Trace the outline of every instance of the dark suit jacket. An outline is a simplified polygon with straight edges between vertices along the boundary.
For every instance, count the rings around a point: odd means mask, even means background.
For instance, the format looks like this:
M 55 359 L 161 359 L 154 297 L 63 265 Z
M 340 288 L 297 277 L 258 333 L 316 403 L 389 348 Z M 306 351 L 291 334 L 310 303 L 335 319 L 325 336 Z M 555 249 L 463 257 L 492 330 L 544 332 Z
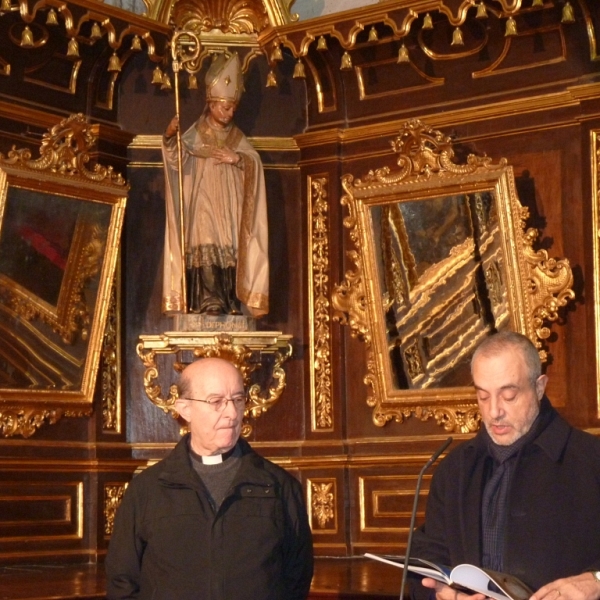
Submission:
M 522 449 L 509 493 L 504 545 L 504 571 L 515 575 L 535 590 L 547 583 L 562 577 L 578 574 L 590 569 L 600 570 L 600 440 L 589 434 L 576 429 L 563 420 L 544 396 L 541 409 L 547 423 L 534 440 Z M 414 533 L 411 556 L 430 559 L 451 566 L 463 563 L 481 565 L 481 497 L 489 436 L 483 428 L 475 437 L 456 448 L 442 461 L 434 474 L 428 499 L 425 524 Z

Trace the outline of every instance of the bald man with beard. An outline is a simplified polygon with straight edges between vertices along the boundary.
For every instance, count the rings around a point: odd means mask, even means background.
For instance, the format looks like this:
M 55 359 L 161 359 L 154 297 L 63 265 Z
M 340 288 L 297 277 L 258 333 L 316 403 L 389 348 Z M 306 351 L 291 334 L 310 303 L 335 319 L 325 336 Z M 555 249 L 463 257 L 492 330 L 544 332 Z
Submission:
M 147 600 L 303 600 L 308 596 L 313 570 L 312 541 L 300 483 L 283 469 L 258 455 L 240 435 L 246 399 L 241 373 L 230 362 L 206 357 L 191 364 L 181 373 L 177 410 L 188 423 L 190 432 L 177 445 L 169 456 L 136 476 L 128 487 L 118 511 L 106 561 L 108 600 L 138 599 Z

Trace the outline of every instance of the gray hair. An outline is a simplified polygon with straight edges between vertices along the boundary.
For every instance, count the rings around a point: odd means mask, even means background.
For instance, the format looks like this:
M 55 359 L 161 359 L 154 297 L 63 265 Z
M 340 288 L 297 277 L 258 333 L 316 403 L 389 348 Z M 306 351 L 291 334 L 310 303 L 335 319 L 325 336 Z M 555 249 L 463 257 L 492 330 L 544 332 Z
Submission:
M 495 356 L 507 350 L 519 350 L 527 367 L 528 378 L 532 387 L 535 387 L 537 380 L 542 373 L 542 364 L 537 350 L 531 340 L 523 334 L 511 331 L 503 331 L 487 337 L 482 341 L 473 354 L 471 361 L 471 371 L 473 370 L 473 366 L 478 357 L 490 357 Z

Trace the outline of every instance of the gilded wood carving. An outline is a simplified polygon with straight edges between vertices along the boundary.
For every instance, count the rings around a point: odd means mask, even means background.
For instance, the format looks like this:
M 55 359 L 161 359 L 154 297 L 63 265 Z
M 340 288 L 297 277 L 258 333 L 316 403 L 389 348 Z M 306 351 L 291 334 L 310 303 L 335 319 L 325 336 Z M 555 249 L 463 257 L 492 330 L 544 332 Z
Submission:
M 100 377 L 102 389 L 102 426 L 104 432 L 121 433 L 121 370 L 120 315 L 116 298 L 121 297 L 117 292 L 117 285 L 112 284 L 109 305 L 101 353 L 100 366 Z
M 328 177 L 323 177 L 309 178 L 310 246 L 309 262 L 310 266 L 309 294 L 311 326 L 310 330 L 311 374 L 311 430 L 321 432 L 333 430 L 333 418 L 331 370 L 331 326 L 329 292 L 330 286 L 329 275 L 328 210 L 327 197 Z
M 13 148 L 6 157 L 0 154 L 0 325 L 4 334 L 0 337 L 0 430 L 5 437 L 16 435 L 31 436 L 44 422 L 53 423 L 63 416 L 82 416 L 90 413 L 100 350 L 108 308 L 127 191 L 125 180 L 111 168 L 91 162 L 91 151 L 97 139 L 97 127 L 90 125 L 80 113 L 63 120 L 43 136 L 39 158 L 33 160 L 30 150 Z
M 159 380 L 159 364 L 157 360 L 159 355 L 170 354 L 178 356 L 173 368 L 180 373 L 188 363 L 199 358 L 215 357 L 227 360 L 236 366 L 241 372 L 248 394 L 241 433 L 242 437 L 248 437 L 253 429 L 249 417 L 257 418 L 277 403 L 286 385 L 286 375 L 282 365 L 292 355 L 291 336 L 278 332 L 245 332 L 216 334 L 207 332 L 168 332 L 160 335 L 140 335 L 140 342 L 137 346 L 137 353 L 144 365 L 144 387 L 147 397 L 166 414 L 170 414 L 174 419 L 180 419 L 175 404 L 178 398 L 178 389 L 176 384 L 169 385 L 169 395 L 164 399 Z M 252 381 L 253 372 L 262 376 L 262 381 Z M 187 427 L 184 423 L 180 429 L 181 434 L 187 433 Z M 269 363 L 264 359 L 268 356 L 272 357 Z
M 337 498 L 336 481 L 334 478 L 329 479 L 325 478 L 320 478 L 316 479 L 308 479 L 307 484 L 308 501 L 307 503 L 310 508 L 309 517 L 311 528 L 314 532 L 323 533 L 337 533 L 337 527 L 336 502 Z
M 128 483 L 121 483 L 119 484 L 105 484 L 104 489 L 104 534 L 107 538 L 112 534 L 116 512 L 121 503 L 124 493 L 128 486 Z
M 600 241 L 600 130 L 596 129 L 591 131 L 592 169 L 592 227 L 594 278 L 594 289 L 596 356 L 600 356 Z M 600 417 L 600 361 L 596 358 L 596 377 L 597 395 L 596 414 Z
M 350 326 L 352 334 L 367 343 L 367 372 L 365 381 L 371 389 L 366 403 L 373 408 L 373 421 L 380 426 L 393 419 L 400 422 L 412 416 L 425 420 L 433 418 L 448 431 L 469 432 L 478 429 L 479 418 L 470 381 L 469 357 L 482 338 L 496 331 L 510 329 L 522 332 L 534 342 L 544 362 L 547 358 L 545 343 L 550 334 L 549 325 L 558 319 L 558 310 L 574 297 L 572 272 L 567 260 L 551 259 L 546 251 L 533 249 L 538 231 L 524 227 L 529 212 L 518 201 L 512 168 L 503 160 L 494 164 L 490 158 L 470 155 L 462 165 L 457 162 L 450 139 L 419 121 L 411 119 L 392 142 L 398 168 L 383 167 L 369 172 L 362 180 L 348 174 L 341 179 L 345 194 L 341 201 L 350 212 L 344 221 L 355 247 L 347 253 L 354 267 L 345 274 L 344 280 L 331 294 L 337 320 Z

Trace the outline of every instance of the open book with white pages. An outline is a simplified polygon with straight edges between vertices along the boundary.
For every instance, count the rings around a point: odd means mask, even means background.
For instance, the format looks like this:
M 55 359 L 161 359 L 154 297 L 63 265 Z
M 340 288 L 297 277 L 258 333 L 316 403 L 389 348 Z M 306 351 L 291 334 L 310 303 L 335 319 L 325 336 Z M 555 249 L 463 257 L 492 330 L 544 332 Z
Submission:
M 481 593 L 495 600 L 528 600 L 534 592 L 516 577 L 504 573 L 500 573 L 468 564 L 462 564 L 452 568 L 437 564 L 428 560 L 416 558 L 409 558 L 408 571 L 424 577 L 431 578 L 468 593 Z M 404 569 L 405 556 L 380 555 L 365 553 L 366 557 Z

